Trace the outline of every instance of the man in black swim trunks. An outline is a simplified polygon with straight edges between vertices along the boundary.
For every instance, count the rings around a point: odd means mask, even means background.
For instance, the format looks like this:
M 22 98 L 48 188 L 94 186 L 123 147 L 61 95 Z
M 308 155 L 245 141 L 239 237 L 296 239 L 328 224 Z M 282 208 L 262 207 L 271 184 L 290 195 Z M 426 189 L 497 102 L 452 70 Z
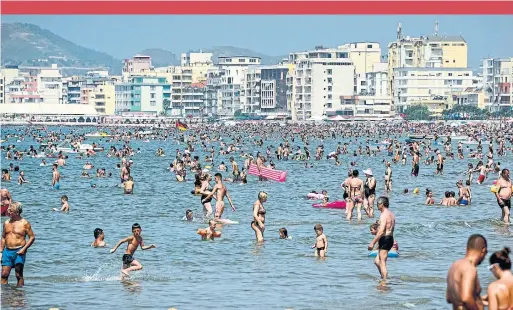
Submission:
M 496 184 L 497 190 L 495 193 L 497 200 L 498 204 L 502 211 L 502 219 L 506 225 L 510 225 L 510 215 L 512 192 L 512 183 L 509 176 L 510 172 L 508 169 L 503 169 L 501 173 L 501 177 L 499 179 Z
M 388 253 L 393 246 L 394 242 L 393 234 L 395 227 L 395 216 L 389 209 L 389 199 L 383 196 L 378 198 L 377 203 L 377 207 L 381 213 L 379 221 L 379 227 L 375 237 L 369 245 L 367 250 L 372 251 L 377 241 L 378 245 L 379 252 L 374 262 L 378 269 L 383 280 L 386 280 L 387 276 L 387 271 L 386 262 L 388 257 Z

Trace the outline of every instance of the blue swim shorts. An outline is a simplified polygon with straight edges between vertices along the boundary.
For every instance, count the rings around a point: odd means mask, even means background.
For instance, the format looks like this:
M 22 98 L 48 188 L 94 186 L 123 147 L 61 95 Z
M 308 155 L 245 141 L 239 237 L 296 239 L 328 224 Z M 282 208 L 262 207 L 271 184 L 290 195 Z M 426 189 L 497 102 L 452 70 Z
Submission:
M 2 256 L 1 265 L 4 266 L 15 267 L 15 265 L 20 264 L 24 265 L 25 264 L 25 260 L 26 254 L 22 255 L 18 255 L 17 253 L 22 247 L 14 249 L 8 249 L 7 247 L 3 249 Z
M 57 183 L 52 187 L 57 190 L 60 189 L 60 185 L 61 184 Z

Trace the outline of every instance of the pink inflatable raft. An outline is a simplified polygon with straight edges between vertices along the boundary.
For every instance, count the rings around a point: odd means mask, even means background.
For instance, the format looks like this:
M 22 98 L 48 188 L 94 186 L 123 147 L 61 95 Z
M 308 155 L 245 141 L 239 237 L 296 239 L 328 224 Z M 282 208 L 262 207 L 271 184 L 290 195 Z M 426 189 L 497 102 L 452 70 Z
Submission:
M 324 207 L 322 203 L 315 204 L 311 205 L 315 208 L 319 208 L 338 209 L 345 209 L 346 207 L 346 201 L 342 201 L 344 200 L 340 201 L 335 201 L 327 203 L 326 207 L 325 205 Z
M 268 179 L 279 182 L 284 182 L 286 181 L 287 171 L 283 171 L 271 169 L 263 167 L 261 169 L 261 176 L 267 179 Z M 248 174 L 256 176 L 260 176 L 260 174 L 256 165 L 252 164 L 249 168 L 248 170 Z

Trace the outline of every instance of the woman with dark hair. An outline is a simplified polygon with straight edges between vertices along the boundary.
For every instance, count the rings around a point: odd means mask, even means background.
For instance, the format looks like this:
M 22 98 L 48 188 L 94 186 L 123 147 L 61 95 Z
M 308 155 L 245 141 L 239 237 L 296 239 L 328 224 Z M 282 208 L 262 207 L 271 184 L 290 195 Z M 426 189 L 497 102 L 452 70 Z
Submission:
M 484 298 L 488 300 L 488 306 L 489 310 L 509 310 L 513 309 L 513 275 L 511 271 L 511 261 L 509 257 L 510 250 L 509 248 L 505 248 L 500 251 L 493 253 L 490 258 L 490 265 L 488 268 L 498 280 L 494 281 L 488 285 L 488 296 Z

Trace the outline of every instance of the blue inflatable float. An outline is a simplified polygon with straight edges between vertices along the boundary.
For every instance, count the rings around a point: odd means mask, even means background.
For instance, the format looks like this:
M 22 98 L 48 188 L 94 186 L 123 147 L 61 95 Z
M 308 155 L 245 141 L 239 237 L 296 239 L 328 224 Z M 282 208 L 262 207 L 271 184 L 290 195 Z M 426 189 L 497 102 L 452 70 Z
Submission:
M 397 258 L 399 255 L 399 253 L 395 251 L 389 251 L 388 254 L 388 258 Z M 377 256 L 378 252 L 378 250 L 373 250 L 375 251 L 371 251 L 368 256 L 373 258 Z

